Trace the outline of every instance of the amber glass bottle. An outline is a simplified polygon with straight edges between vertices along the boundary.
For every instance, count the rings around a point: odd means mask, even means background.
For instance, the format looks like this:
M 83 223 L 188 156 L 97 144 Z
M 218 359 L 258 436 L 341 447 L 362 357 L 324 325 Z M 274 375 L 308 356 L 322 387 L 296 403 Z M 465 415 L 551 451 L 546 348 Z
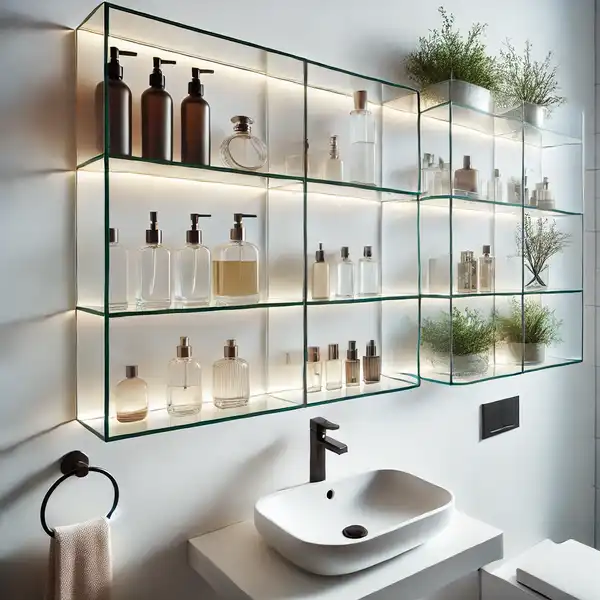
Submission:
M 204 86 L 200 80 L 200 74 L 213 74 L 214 70 L 192 68 L 192 79 L 188 85 L 188 96 L 181 102 L 181 160 L 185 163 L 201 165 L 210 165 L 211 143 L 210 118 L 210 106 L 204 98 Z

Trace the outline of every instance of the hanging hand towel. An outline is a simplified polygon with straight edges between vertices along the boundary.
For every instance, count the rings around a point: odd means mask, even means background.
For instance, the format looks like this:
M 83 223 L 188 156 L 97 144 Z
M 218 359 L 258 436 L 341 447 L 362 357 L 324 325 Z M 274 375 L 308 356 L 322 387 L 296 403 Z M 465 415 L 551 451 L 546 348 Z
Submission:
M 50 544 L 50 557 L 48 585 L 46 600 L 109 600 L 112 580 L 112 570 L 110 544 L 110 532 L 108 520 L 104 517 L 75 525 L 57 527 Z

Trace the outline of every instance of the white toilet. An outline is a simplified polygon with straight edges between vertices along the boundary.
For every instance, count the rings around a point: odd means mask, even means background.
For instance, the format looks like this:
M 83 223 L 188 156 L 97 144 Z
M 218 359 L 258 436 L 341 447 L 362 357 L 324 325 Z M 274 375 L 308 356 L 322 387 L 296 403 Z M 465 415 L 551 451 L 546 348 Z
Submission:
M 573 540 L 569 540 L 561 544 L 556 544 L 549 540 L 545 540 L 517 557 L 504 562 L 500 565 L 487 567 L 481 571 L 481 600 L 600 600 L 600 552 Z

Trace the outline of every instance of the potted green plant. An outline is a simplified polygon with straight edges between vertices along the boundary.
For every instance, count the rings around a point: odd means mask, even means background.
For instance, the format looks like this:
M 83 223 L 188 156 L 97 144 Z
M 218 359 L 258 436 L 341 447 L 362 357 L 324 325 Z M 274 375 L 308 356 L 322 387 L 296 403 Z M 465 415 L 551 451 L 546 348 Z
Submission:
M 437 102 L 449 100 L 465 106 L 470 106 L 486 112 L 492 112 L 493 108 L 492 92 L 499 91 L 501 84 L 501 75 L 495 58 L 487 54 L 486 46 L 483 40 L 487 24 L 474 23 L 465 38 L 455 26 L 453 14 L 447 13 L 443 7 L 438 8 L 442 21 L 441 29 L 432 29 L 427 37 L 420 37 L 417 48 L 405 58 L 405 67 L 409 76 L 423 91 L 423 96 L 426 101 Z M 447 90 L 442 93 L 436 90 L 443 81 Z
M 526 213 L 522 227 L 518 224 L 515 236 L 518 254 L 524 256 L 524 266 L 527 271 L 525 278 L 525 289 L 546 289 L 549 284 L 549 262 L 552 257 L 561 252 L 570 244 L 571 235 L 558 230 L 555 219 L 541 218 L 533 219 Z
M 552 64 L 554 54 L 550 51 L 542 62 L 534 60 L 532 56 L 532 45 L 530 41 L 526 41 L 524 54 L 519 55 L 510 40 L 506 40 L 500 54 L 499 64 L 502 75 L 501 85 L 498 95 L 499 103 L 509 107 L 519 106 L 516 110 L 521 112 L 524 121 L 539 128 L 543 126 L 545 116 L 549 115 L 553 109 L 561 105 L 566 101 L 565 97 L 559 95 L 559 88 L 557 75 L 558 67 Z
M 421 331 L 421 342 L 426 350 L 433 365 L 449 368 L 452 356 L 452 374 L 456 376 L 468 376 L 481 374 L 486 372 L 489 366 L 489 354 L 496 341 L 496 330 L 493 313 L 486 317 L 480 311 L 467 308 L 463 310 L 453 307 L 451 319 L 449 313 L 444 312 L 435 318 L 427 318 L 423 319 Z
M 557 318 L 554 311 L 532 298 L 525 298 L 522 312 L 520 300 L 513 298 L 511 302 L 510 313 L 506 316 L 498 316 L 498 327 L 501 339 L 505 341 L 512 356 L 517 363 L 532 364 L 539 364 L 545 361 L 546 351 L 547 346 L 561 341 L 559 333 L 562 321 Z

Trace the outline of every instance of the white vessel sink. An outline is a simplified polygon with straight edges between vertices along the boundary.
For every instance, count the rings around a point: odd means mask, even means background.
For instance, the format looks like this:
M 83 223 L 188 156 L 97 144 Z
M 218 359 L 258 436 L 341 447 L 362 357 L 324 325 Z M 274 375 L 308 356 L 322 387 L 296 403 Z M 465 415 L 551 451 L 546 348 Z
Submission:
M 308 483 L 263 497 L 255 504 L 254 521 L 256 528 L 267 544 L 297 566 L 311 573 L 330 576 L 347 574 L 362 570 L 387 560 L 418 546 L 442 531 L 450 522 L 454 507 L 454 498 L 451 492 L 409 473 L 395 470 L 375 470 L 331 482 Z

